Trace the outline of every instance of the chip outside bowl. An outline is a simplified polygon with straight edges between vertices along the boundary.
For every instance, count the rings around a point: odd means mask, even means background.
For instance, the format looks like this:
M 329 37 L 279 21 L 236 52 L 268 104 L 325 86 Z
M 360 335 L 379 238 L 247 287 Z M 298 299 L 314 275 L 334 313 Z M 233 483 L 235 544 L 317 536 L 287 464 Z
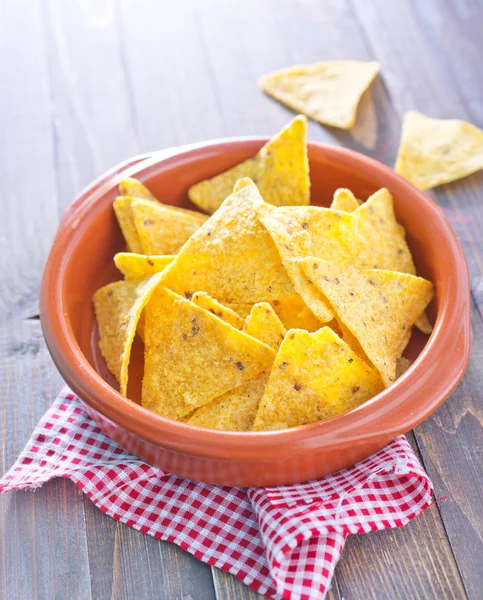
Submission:
M 398 219 L 406 228 L 419 273 L 434 281 L 436 293 L 430 312 L 436 318 L 433 333 L 410 369 L 388 389 L 351 412 L 326 421 L 282 431 L 239 433 L 206 430 L 175 422 L 149 412 L 136 403 L 123 397 L 108 383 L 93 351 L 94 316 L 91 301 L 93 291 L 113 278 L 112 257 L 125 246 L 111 207 L 119 182 L 126 177 L 139 177 L 163 202 L 177 205 L 186 204 L 186 191 L 191 184 L 217 173 L 252 155 L 266 142 L 266 138 L 238 138 L 204 143 L 136 157 L 116 167 L 88 186 L 64 212 L 43 275 L 40 301 L 42 329 L 53 360 L 68 385 L 82 400 L 89 414 L 106 434 L 131 453 L 167 472 L 192 479 L 221 485 L 258 486 L 287 484 L 319 477 L 354 464 L 420 423 L 446 399 L 461 379 L 468 361 L 470 344 L 469 277 L 464 253 L 454 232 L 438 207 L 425 195 L 384 165 L 353 151 L 309 142 L 313 202 L 320 200 L 328 206 L 333 191 L 339 187 L 349 187 L 360 197 L 366 197 L 381 187 L 387 187 L 393 195 Z

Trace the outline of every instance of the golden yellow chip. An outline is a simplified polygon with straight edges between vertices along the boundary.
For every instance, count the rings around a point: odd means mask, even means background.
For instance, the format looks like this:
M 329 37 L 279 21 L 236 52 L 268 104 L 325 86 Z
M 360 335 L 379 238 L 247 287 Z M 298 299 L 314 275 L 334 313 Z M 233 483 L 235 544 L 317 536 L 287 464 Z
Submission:
M 107 285 L 97 290 L 93 297 L 93 301 L 100 339 L 99 347 L 109 369 L 113 373 L 120 385 L 121 394 L 127 395 L 128 371 L 132 344 L 138 321 L 143 310 L 160 280 L 160 273 L 152 277 L 143 281 L 118 281 Z
M 355 408 L 381 391 L 383 386 L 377 373 L 360 359 L 329 327 L 324 327 L 314 333 L 298 330 L 289 330 L 281 346 L 274 363 L 253 426 L 253 431 L 282 429 L 307 424 L 337 416 Z
M 248 177 L 256 183 L 264 200 L 269 203 L 278 206 L 290 204 L 297 205 L 308 205 L 310 200 L 310 187 L 309 170 L 306 146 L 306 133 L 307 125 L 305 117 L 299 116 L 294 119 L 262 148 L 255 156 L 218 175 L 213 178 L 194 185 L 190 188 L 188 194 L 191 201 L 209 213 L 214 213 L 222 203 L 231 194 L 237 179 Z
M 357 230 L 357 219 L 351 214 L 315 206 L 303 207 L 284 207 L 276 208 L 260 201 L 255 208 L 260 220 L 267 229 L 278 249 L 284 266 L 294 285 L 295 290 L 303 299 L 312 312 L 322 323 L 331 321 L 334 317 L 333 311 L 322 296 L 307 279 L 304 273 L 294 259 L 309 256 L 313 256 L 341 263 L 359 263 L 365 255 L 365 245 Z
M 141 242 L 142 253 L 150 255 L 176 254 L 193 233 L 209 218 L 201 213 L 195 214 L 189 214 L 172 210 L 169 206 L 157 205 L 147 200 L 134 200 L 131 208 L 135 225 Z
M 119 185 L 119 196 L 128 196 L 134 198 L 146 199 L 148 200 L 157 201 L 157 198 L 151 193 L 147 187 L 143 185 L 140 181 L 134 178 L 125 178 Z
M 331 61 L 302 66 L 298 66 L 273 72 L 263 77 L 260 81 L 260 86 L 265 93 L 294 110 L 303 114 L 323 124 L 344 129 L 351 129 L 355 123 L 358 104 L 362 95 L 370 85 L 380 70 L 380 65 L 376 62 L 348 61 Z
M 358 269 L 347 264 L 343 267 L 323 260 L 307 258 L 301 261 L 306 274 L 320 292 L 327 298 L 336 314 L 339 323 L 343 323 L 357 340 L 374 367 L 378 370 L 385 385 L 389 386 L 396 378 L 396 364 L 409 340 L 411 327 L 429 304 L 433 294 L 433 287 L 431 282 L 413 275 L 391 271 L 368 269 Z
M 160 272 L 173 261 L 175 257 L 167 255 L 163 256 L 147 256 L 143 254 L 121 252 L 114 255 L 114 261 L 116 266 L 127 280 L 142 280 L 156 273 Z
M 357 199 L 351 190 L 344 188 L 338 188 L 334 193 L 333 200 L 330 208 L 335 210 L 339 210 L 347 212 L 352 212 L 358 208 L 362 203 L 361 201 Z
M 142 248 L 141 243 L 133 218 L 131 206 L 132 204 L 132 198 L 130 197 L 118 196 L 113 204 L 113 208 L 120 227 L 126 242 L 129 252 L 136 253 L 142 253 Z
M 286 330 L 279 318 L 270 304 L 266 302 L 262 302 L 254 305 L 252 311 L 246 319 L 243 330 L 246 334 L 256 338 L 277 351 L 286 333 Z
M 241 318 L 245 320 L 250 313 L 255 303 L 228 303 L 225 305 L 238 314 Z
M 286 329 L 304 329 L 311 332 L 316 331 L 321 328 L 323 324 L 319 321 L 305 303 L 299 294 L 294 294 L 280 300 L 275 300 L 271 303 L 275 312 L 283 324 Z
M 483 169 L 483 131 L 469 122 L 453 119 L 437 119 L 427 117 L 415 111 L 409 111 L 404 118 L 401 135 L 401 140 L 395 167 L 395 171 L 420 189 L 425 189 L 456 180 Z
M 257 187 L 250 179 L 239 181 L 232 195 L 228 197 L 218 211 L 198 229 L 182 248 L 174 261 L 164 271 L 164 285 L 176 292 L 188 297 L 197 291 L 202 290 L 223 303 L 251 303 L 281 298 L 293 293 L 293 286 L 281 262 L 279 253 L 270 235 L 255 214 L 254 203 L 261 200 Z
M 187 422 L 190 425 L 212 429 L 230 431 L 247 431 L 251 430 L 266 383 L 269 374 L 260 374 L 248 383 L 233 390 L 214 400 L 210 403 L 197 409 Z
M 204 292 L 197 292 L 191 296 L 191 301 L 198 306 L 207 310 L 232 326 L 237 329 L 242 330 L 244 326 L 244 319 L 242 318 L 234 311 L 220 303 Z
M 211 313 L 161 286 L 156 289 L 145 311 L 145 372 L 142 389 L 142 405 L 148 409 L 170 418 L 179 419 L 225 393 L 248 382 L 263 372 L 268 372 L 274 359 L 275 352 L 266 345 L 234 328 Z

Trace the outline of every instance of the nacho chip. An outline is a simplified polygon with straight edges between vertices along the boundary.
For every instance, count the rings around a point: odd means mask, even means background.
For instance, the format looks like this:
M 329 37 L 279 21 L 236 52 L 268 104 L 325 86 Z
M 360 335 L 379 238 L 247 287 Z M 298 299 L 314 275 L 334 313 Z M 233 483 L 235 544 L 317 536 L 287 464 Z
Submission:
M 225 305 L 238 314 L 244 321 L 248 315 L 249 315 L 255 303 L 228 303 Z
M 306 133 L 307 125 L 305 117 L 299 116 L 294 119 L 273 138 L 253 157 L 239 164 L 227 171 L 210 179 L 194 185 L 190 188 L 188 194 L 191 201 L 210 214 L 214 213 L 222 203 L 231 194 L 237 179 L 248 177 L 256 183 L 264 200 L 269 203 L 278 206 L 290 204 L 297 205 L 308 205 L 310 200 L 310 189 L 309 170 L 306 146 Z
M 193 233 L 207 220 L 208 216 L 200 214 L 186 214 L 178 211 L 174 211 L 169 207 L 160 204 L 156 205 L 146 200 L 134 200 L 131 208 L 135 225 L 140 239 L 142 253 L 150 255 L 176 254 Z
M 472 124 L 463 120 L 429 118 L 415 111 L 410 111 L 405 115 L 402 127 L 400 146 L 394 169 L 399 174 L 415 185 L 418 189 L 425 189 L 457 180 L 478 171 L 483 169 L 483 131 Z
M 156 273 L 160 272 L 173 261 L 175 257 L 167 255 L 161 256 L 147 256 L 143 254 L 121 252 L 114 255 L 114 261 L 116 266 L 121 272 L 127 280 L 142 280 Z
M 355 123 L 358 104 L 362 95 L 370 85 L 380 70 L 380 65 L 376 62 L 350 61 L 332 61 L 303 66 L 298 66 L 273 72 L 263 77 L 260 81 L 260 86 L 265 93 L 297 112 L 303 113 L 310 118 L 323 124 L 344 129 L 351 129 Z
M 347 212 L 352 212 L 358 208 L 362 203 L 361 201 L 357 199 L 351 190 L 344 188 L 338 188 L 334 193 L 333 200 L 330 208 L 335 210 L 339 210 Z
M 214 400 L 210 403 L 196 410 L 187 423 L 194 426 L 218 430 L 233 431 L 250 431 L 252 427 L 265 386 L 268 378 L 268 374 L 260 374 L 248 383 L 233 390 Z
M 138 180 L 134 178 L 125 178 L 119 185 L 119 196 L 128 196 L 134 198 L 150 200 L 157 202 L 157 198 L 151 193 L 147 187 Z
M 248 382 L 263 372 L 268 372 L 274 359 L 275 354 L 271 348 L 234 328 L 211 313 L 161 286 L 156 289 L 145 311 L 146 320 L 145 331 L 145 372 L 142 388 L 142 405 L 148 409 L 170 418 L 178 419 L 188 415 L 191 411 L 210 402 L 215 398 Z
M 131 208 L 132 202 L 132 198 L 128 197 L 120 196 L 116 198 L 113 204 L 113 208 L 120 227 L 126 242 L 129 252 L 134 253 L 141 253 L 142 249 L 141 242 L 134 222 Z
M 349 265 L 340 266 L 323 260 L 307 258 L 300 261 L 307 276 L 327 299 L 336 313 L 338 321 L 344 324 L 358 341 L 370 361 L 379 372 L 385 385 L 389 386 L 396 378 L 396 366 L 409 340 L 412 326 L 428 305 L 433 295 L 432 283 L 420 277 L 397 272 L 369 269 L 358 269 Z
M 282 429 L 307 424 L 337 416 L 355 408 L 381 391 L 383 386 L 377 373 L 360 359 L 330 328 L 324 327 L 314 333 L 298 330 L 290 330 L 282 343 L 272 368 L 253 426 L 253 431 Z
M 296 291 L 317 318 L 323 323 L 333 319 L 334 313 L 323 297 L 310 283 L 298 264 L 292 260 L 310 255 L 341 263 L 359 263 L 365 257 L 365 244 L 357 232 L 357 222 L 354 215 L 315 206 L 303 207 L 286 207 L 276 208 L 260 201 L 255 207 L 260 220 L 269 232 L 279 251 L 283 264 L 293 283 Z
M 132 344 L 139 318 L 160 280 L 160 273 L 144 281 L 118 281 L 107 285 L 97 290 L 93 297 L 94 306 L 100 339 L 99 347 L 109 369 L 113 373 L 120 385 L 121 394 L 127 395 L 128 371 Z
M 294 294 L 280 300 L 275 300 L 271 303 L 275 312 L 286 329 L 304 329 L 311 332 L 316 331 L 321 328 L 323 324 L 319 321 L 305 303 L 299 294 Z
M 276 247 L 265 227 L 261 224 L 254 211 L 254 203 L 262 200 L 255 184 L 249 179 L 239 180 L 232 195 L 228 197 L 218 211 L 198 229 L 182 248 L 174 261 L 164 272 L 164 285 L 170 289 L 187 297 L 197 291 L 202 290 L 223 303 L 248 303 L 282 298 L 293 293 L 293 286 L 282 264 Z
M 235 312 L 228 307 L 220 303 L 204 292 L 197 292 L 191 296 L 191 301 L 198 306 L 207 310 L 229 324 L 233 327 L 239 330 L 242 330 L 244 326 L 244 319 L 242 318 Z
M 402 376 L 409 368 L 412 364 L 413 361 L 412 361 L 407 358 L 403 356 L 401 357 L 400 357 L 397 363 L 396 372 L 396 379 Z
M 286 333 L 285 328 L 270 304 L 266 302 L 262 302 L 254 305 L 252 311 L 246 319 L 243 330 L 247 334 L 261 341 L 276 351 L 277 351 Z

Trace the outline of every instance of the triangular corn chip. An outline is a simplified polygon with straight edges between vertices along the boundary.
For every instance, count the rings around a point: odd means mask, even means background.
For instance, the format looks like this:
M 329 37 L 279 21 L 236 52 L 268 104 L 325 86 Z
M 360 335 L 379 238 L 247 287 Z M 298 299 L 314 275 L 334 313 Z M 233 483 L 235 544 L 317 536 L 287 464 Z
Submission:
M 131 197 L 123 196 L 118 196 L 113 204 L 113 208 L 120 227 L 126 242 L 129 252 L 134 253 L 142 253 L 142 248 L 140 239 L 134 222 L 131 208 L 133 199 Z
M 284 266 L 293 282 L 296 292 L 301 295 L 304 301 L 316 317 L 322 322 L 328 322 L 333 319 L 334 313 L 321 295 L 307 279 L 297 263 L 293 259 L 309 256 L 314 256 L 335 262 L 359 262 L 364 259 L 365 247 L 364 242 L 357 232 L 357 222 L 352 214 L 315 206 L 303 207 L 284 207 L 276 208 L 260 201 L 255 207 L 260 220 L 269 232 L 278 249 Z
M 160 272 L 173 261 L 175 257 L 170 255 L 158 256 L 153 255 L 149 256 L 142 254 L 119 252 L 114 257 L 115 266 L 119 269 L 126 279 L 131 280 L 142 280 L 156 273 Z
M 244 319 L 240 317 L 237 313 L 219 302 L 204 292 L 196 292 L 191 296 L 191 301 L 198 306 L 207 310 L 232 326 L 237 329 L 242 330 L 244 326 Z
M 239 181 L 232 195 L 228 197 L 218 211 L 198 229 L 182 248 L 174 261 L 164 272 L 164 285 L 176 292 L 188 297 L 197 291 L 203 290 L 223 303 L 248 303 L 282 298 L 293 293 L 293 286 L 282 264 L 276 247 L 270 235 L 255 214 L 254 203 L 262 201 L 256 186 L 250 179 L 244 179 Z
M 125 178 L 119 185 L 119 196 L 128 196 L 134 198 L 146 199 L 148 200 L 157 201 L 157 198 L 151 193 L 147 187 L 138 180 L 134 178 Z
M 361 201 L 357 199 L 351 190 L 344 188 L 339 188 L 334 192 L 332 204 L 331 204 L 330 208 L 336 210 L 341 210 L 347 212 L 352 212 L 358 208 L 362 203 Z
M 411 360 L 403 356 L 398 360 L 396 371 L 396 378 L 398 378 L 402 376 L 409 368 L 412 364 Z
M 382 188 L 375 193 L 353 213 L 358 221 L 359 234 L 367 241 L 367 266 L 373 268 L 403 272 L 415 275 L 416 271 L 411 253 L 406 241 L 404 228 L 397 223 L 394 212 L 392 196 L 386 188 Z M 426 314 L 424 312 L 414 324 L 425 334 L 431 333 L 432 327 Z
M 178 419 L 186 416 L 195 409 L 209 403 L 215 398 L 253 379 L 261 373 L 269 371 L 275 354 L 271 348 L 234 328 L 211 313 L 161 286 L 155 291 L 145 311 L 145 372 L 142 389 L 142 404 L 150 410 L 170 418 Z
M 131 208 L 135 225 L 140 239 L 142 253 L 150 255 L 176 254 L 193 233 L 206 221 L 208 217 L 199 213 L 190 214 L 173 210 L 169 207 L 160 204 L 156 205 L 150 201 L 134 199 Z
M 188 194 L 191 201 L 210 214 L 214 213 L 226 198 L 230 195 L 237 180 L 246 177 L 252 179 L 257 185 L 263 198 L 267 202 L 278 206 L 290 204 L 297 205 L 308 205 L 310 200 L 310 188 L 309 171 L 306 146 L 306 133 L 307 125 L 305 117 L 299 116 L 286 126 L 259 151 L 255 156 L 212 178 L 193 185 L 189 190 Z
M 415 111 L 409 111 L 404 118 L 401 135 L 401 140 L 395 167 L 395 171 L 420 189 L 425 189 L 456 180 L 483 169 L 483 131 L 469 122 L 453 119 L 437 119 L 427 117 Z
M 245 321 L 243 330 L 246 334 L 256 338 L 269 346 L 276 351 L 277 351 L 286 333 L 285 328 L 270 304 L 266 302 L 262 302 L 254 305 L 251 312 Z
M 218 430 L 233 431 L 249 431 L 252 427 L 265 386 L 268 378 L 268 374 L 261 374 L 256 377 L 246 384 L 228 392 L 210 403 L 197 409 L 189 419 L 187 423 L 194 426 Z
M 241 318 L 245 320 L 250 313 L 255 303 L 228 303 L 225 305 L 238 314 Z
M 376 62 L 348 61 L 332 61 L 303 66 L 298 66 L 273 72 L 263 77 L 259 83 L 264 92 L 296 111 L 302 113 L 323 124 L 344 129 L 350 129 L 355 124 L 357 109 L 361 96 L 370 85 L 380 70 L 380 65 Z
M 280 300 L 275 300 L 271 303 L 275 312 L 286 329 L 304 329 L 308 331 L 313 332 L 321 328 L 323 324 L 315 316 L 305 303 L 299 294 L 294 294 Z
M 396 365 L 409 340 L 411 328 L 430 302 L 433 294 L 433 287 L 431 282 L 416 276 L 397 272 L 369 269 L 358 269 L 349 265 L 340 266 L 323 260 L 307 258 L 301 261 L 306 274 L 320 292 L 327 298 L 336 314 L 338 320 L 346 326 L 357 340 L 367 356 L 378 371 L 385 385 L 389 386 L 396 378 Z
M 107 285 L 97 290 L 93 297 L 94 305 L 100 338 L 99 347 L 109 369 L 113 373 L 120 385 L 121 394 L 126 395 L 128 380 L 128 369 L 132 344 L 138 321 L 143 310 L 160 280 L 160 273 L 144 281 L 118 281 Z
M 289 330 L 281 346 L 274 363 L 253 426 L 253 431 L 281 429 L 307 424 L 337 416 L 355 408 L 381 391 L 383 387 L 379 377 L 375 371 L 361 360 L 330 328 L 325 327 L 314 333 L 299 330 Z

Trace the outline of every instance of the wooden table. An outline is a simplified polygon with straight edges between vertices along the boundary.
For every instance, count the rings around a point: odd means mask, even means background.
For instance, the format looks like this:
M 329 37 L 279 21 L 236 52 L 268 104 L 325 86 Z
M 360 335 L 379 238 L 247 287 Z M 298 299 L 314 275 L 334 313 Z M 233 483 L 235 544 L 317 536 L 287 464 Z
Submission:
M 22 449 L 34 427 L 62 385 L 44 344 L 38 317 L 38 292 L 42 269 L 62 211 L 82 187 L 114 164 L 141 152 L 222 136 L 274 134 L 293 114 L 258 91 L 257 80 L 266 71 L 295 64 L 331 59 L 370 59 L 382 62 L 382 76 L 362 103 L 356 128 L 347 133 L 310 123 L 309 138 L 353 148 L 392 165 L 397 150 L 401 119 L 407 109 L 416 109 L 430 116 L 463 118 L 483 127 L 483 3 L 479 0 L 282 0 L 76 1 L 4 0 L 0 5 L 0 275 L 0 382 L 0 473 L 4 472 Z M 466 376 L 448 401 L 409 436 L 434 483 L 436 498 L 451 494 L 403 529 L 349 538 L 329 595 L 332 599 L 430 599 L 481 598 L 483 583 L 482 509 L 483 339 L 483 245 L 483 177 L 483 172 L 437 190 L 430 195 L 443 207 L 464 244 L 472 276 L 473 352 Z M 180 599 L 205 600 L 256 597 L 234 578 L 195 559 L 172 544 L 158 542 L 106 517 L 68 481 L 56 479 L 34 493 L 23 492 L 0 498 L 0 598 L 14 599 Z

